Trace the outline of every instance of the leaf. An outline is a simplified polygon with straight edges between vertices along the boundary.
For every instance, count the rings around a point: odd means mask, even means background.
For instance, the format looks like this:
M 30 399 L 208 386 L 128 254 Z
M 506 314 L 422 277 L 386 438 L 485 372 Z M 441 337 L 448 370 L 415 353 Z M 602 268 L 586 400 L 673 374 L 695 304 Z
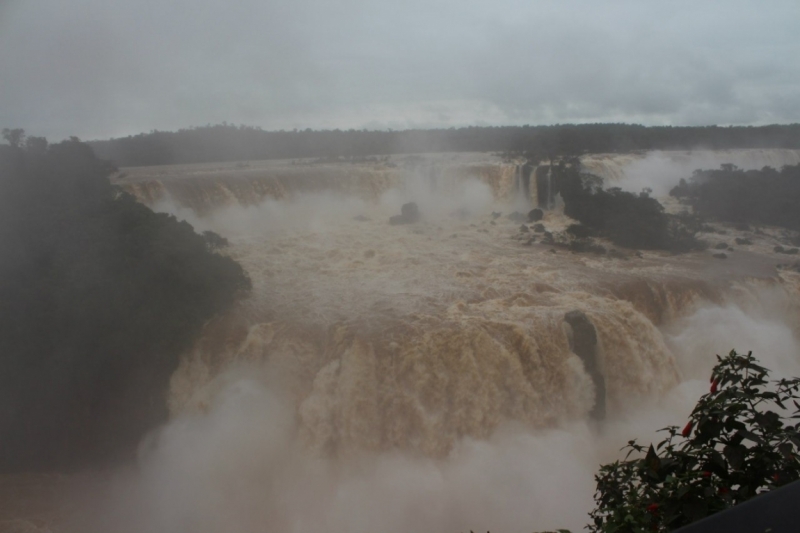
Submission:
M 747 439 L 759 444 L 763 444 L 763 440 L 758 436 L 751 432 L 747 430 L 740 430 L 736 433 Z
M 792 460 L 792 453 L 793 449 L 792 444 L 788 442 L 784 442 L 778 446 L 778 450 L 783 456 L 787 460 Z
M 705 504 L 700 502 L 691 502 L 682 505 L 680 510 L 684 517 L 688 519 L 693 522 L 698 520 L 707 516 L 707 508 Z
M 645 457 L 644 462 L 646 466 L 649 470 L 657 475 L 661 467 L 661 461 L 656 452 L 652 444 L 651 444 Z
M 723 449 L 723 453 L 726 458 L 733 469 L 740 470 L 744 461 L 747 451 L 745 447 L 741 445 L 728 445 Z
M 754 418 L 755 422 L 765 430 L 770 430 L 776 427 L 780 424 L 780 417 L 775 413 L 771 411 L 768 411 L 764 413 L 755 413 Z

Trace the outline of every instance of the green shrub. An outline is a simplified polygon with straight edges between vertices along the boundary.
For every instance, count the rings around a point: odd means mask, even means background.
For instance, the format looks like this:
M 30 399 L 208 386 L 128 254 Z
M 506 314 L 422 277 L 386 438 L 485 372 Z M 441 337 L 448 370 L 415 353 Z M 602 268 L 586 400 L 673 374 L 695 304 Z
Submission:
M 590 514 L 592 522 L 587 528 L 596 533 L 670 531 L 743 502 L 757 495 L 800 478 L 800 462 L 797 455 L 800 446 L 798 394 L 800 378 L 768 381 L 768 370 L 758 364 L 752 354 L 742 355 L 732 351 L 727 357 L 719 357 L 711 377 L 711 391 L 700 399 L 683 430 L 674 426 L 666 428 L 667 437 L 656 445 L 642 446 L 634 440 L 627 443 L 627 459 L 602 466 L 596 477 L 597 486 L 595 498 L 597 506 Z M 798 408 L 793 416 L 786 415 L 789 408 Z

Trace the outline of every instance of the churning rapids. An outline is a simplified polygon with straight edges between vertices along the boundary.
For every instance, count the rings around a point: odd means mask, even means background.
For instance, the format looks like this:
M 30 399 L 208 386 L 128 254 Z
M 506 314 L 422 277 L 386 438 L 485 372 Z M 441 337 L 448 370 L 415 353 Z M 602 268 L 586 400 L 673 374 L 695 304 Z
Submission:
M 800 273 L 775 268 L 782 258 L 771 251 L 781 235 L 773 231 L 703 235 L 713 243 L 742 235 L 755 242 L 721 262 L 706 251 L 678 256 L 655 252 L 585 255 L 526 241 L 534 233 L 506 216 L 542 203 L 537 188 L 517 165 L 483 154 L 440 154 L 356 163 L 261 162 L 124 169 L 116 182 L 154 209 L 174 213 L 201 230 L 214 230 L 231 240 L 226 252 L 244 265 L 253 282 L 253 295 L 213 322 L 173 376 L 168 398 L 173 420 L 142 442 L 138 466 L 119 471 L 49 479 L 47 497 L 0 516 L 20 531 L 215 532 L 387 532 L 528 531 L 567 527 L 580 531 L 592 506 L 593 475 L 600 464 L 617 458 L 618 449 L 630 438 L 655 439 L 654 429 L 682 422 L 705 389 L 715 353 L 749 349 L 778 374 L 800 375 Z M 583 157 L 583 166 L 612 185 L 635 190 L 650 187 L 659 198 L 694 169 L 733 163 L 745 169 L 799 163 L 799 150 L 744 150 L 728 152 L 659 153 Z M 596 330 L 596 369 L 575 352 L 577 330 L 564 317 L 577 310 Z M 417 202 L 422 219 L 416 224 L 390 225 L 387 220 L 409 201 Z M 562 231 L 570 222 L 555 207 L 541 221 L 549 232 Z M 605 420 L 590 417 L 599 402 L 605 406 Z

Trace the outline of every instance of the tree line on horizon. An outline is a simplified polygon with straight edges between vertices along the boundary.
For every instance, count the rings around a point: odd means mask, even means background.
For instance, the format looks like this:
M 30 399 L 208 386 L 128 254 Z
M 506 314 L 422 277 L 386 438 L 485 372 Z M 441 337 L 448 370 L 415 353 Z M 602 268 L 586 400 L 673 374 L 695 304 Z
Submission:
M 762 148 L 800 148 L 800 124 L 757 126 L 704 126 L 700 127 L 646 126 L 631 124 L 569 124 L 545 126 L 506 126 L 394 131 L 346 130 L 317 130 L 267 131 L 257 127 L 223 123 L 183 129 L 176 131 L 154 131 L 131 136 L 89 142 L 98 157 L 109 160 L 122 167 L 275 159 L 358 157 L 415 153 L 454 152 L 499 152 L 543 159 L 581 155 L 585 153 L 610 153 L 660 149 L 667 150 Z
M 684 204 L 692 207 L 695 212 L 706 217 L 734 224 L 760 224 L 780 227 L 795 231 L 800 230 L 800 165 L 787 165 L 780 169 L 765 167 L 759 170 L 743 170 L 731 164 L 723 164 L 720 169 L 710 170 L 696 170 L 689 180 L 681 179 L 678 185 L 670 191 L 670 195 L 676 197 Z M 794 237 L 795 242 L 800 245 L 800 237 Z

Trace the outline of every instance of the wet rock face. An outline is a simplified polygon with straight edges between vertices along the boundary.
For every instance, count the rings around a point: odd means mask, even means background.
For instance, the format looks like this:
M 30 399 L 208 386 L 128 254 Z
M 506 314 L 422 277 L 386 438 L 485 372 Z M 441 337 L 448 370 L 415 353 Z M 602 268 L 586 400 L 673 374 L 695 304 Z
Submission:
M 420 218 L 420 213 L 417 204 L 413 202 L 405 203 L 401 208 L 401 215 L 392 216 L 389 221 L 392 225 L 416 223 Z
M 586 370 L 594 382 L 596 395 L 595 404 L 589 415 L 595 419 L 605 419 L 605 397 L 606 393 L 605 380 L 600 370 L 597 355 L 597 344 L 598 340 L 595 327 L 585 314 L 581 311 L 575 310 L 565 314 L 564 321 L 571 327 L 570 348 L 583 362 Z
M 544 216 L 543 210 L 539 208 L 535 208 L 530 211 L 527 216 L 529 222 L 537 222 L 542 220 Z

